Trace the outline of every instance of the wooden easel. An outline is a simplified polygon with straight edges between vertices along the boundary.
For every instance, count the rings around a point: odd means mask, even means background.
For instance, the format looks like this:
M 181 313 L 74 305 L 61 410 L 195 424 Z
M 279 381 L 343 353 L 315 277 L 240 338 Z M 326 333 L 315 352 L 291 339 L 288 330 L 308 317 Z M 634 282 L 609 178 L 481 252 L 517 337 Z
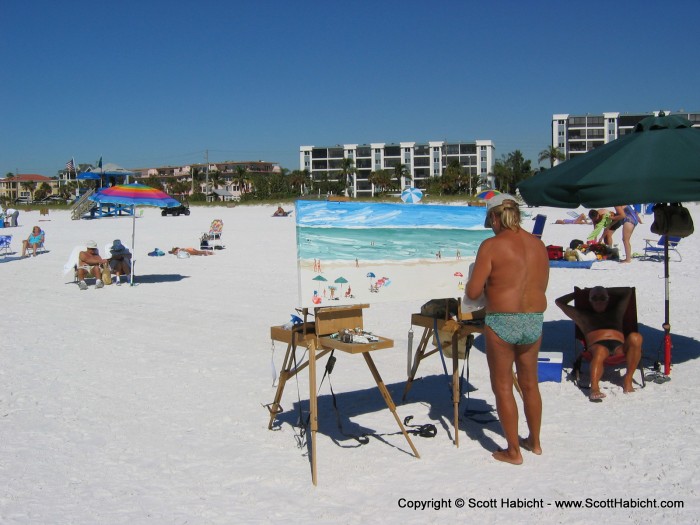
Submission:
M 437 319 L 419 314 L 411 314 L 411 325 L 423 327 L 423 332 L 414 358 L 413 363 L 403 394 L 402 401 L 405 401 L 414 379 L 419 365 L 422 360 L 438 352 L 439 348 L 435 347 L 428 351 L 428 345 L 433 339 L 436 330 L 442 334 L 450 334 L 450 338 L 441 338 L 440 342 L 444 353 L 451 352 L 452 368 L 452 391 L 454 430 L 454 444 L 459 448 L 459 407 L 460 399 L 458 362 L 460 358 L 459 351 L 459 343 L 466 338 L 465 345 L 465 354 L 471 348 L 473 341 L 473 334 L 483 333 L 483 321 L 475 320 L 474 315 L 461 313 L 461 302 L 458 311 L 458 322 L 450 318 L 442 319 Z
M 422 360 L 440 351 L 437 346 L 428 351 L 427 347 L 434 337 L 436 328 L 439 333 L 450 334 L 450 338 L 439 339 L 445 354 L 451 353 L 452 363 L 452 390 L 454 429 L 455 434 L 454 443 L 459 448 L 459 406 L 460 400 L 459 383 L 458 360 L 468 358 L 468 352 L 472 345 L 474 334 L 484 333 L 484 311 L 470 312 L 462 312 L 461 301 L 458 302 L 457 321 L 450 318 L 437 319 L 419 314 L 412 314 L 411 321 L 411 326 L 419 326 L 424 328 L 422 336 L 418 346 L 404 391 L 402 401 L 404 403 L 411 387 L 419 365 Z M 513 370 L 513 379 L 514 387 L 522 399 L 523 394 L 518 382 L 516 374 Z M 465 352 L 462 356 L 459 351 L 459 341 L 465 338 Z
M 345 343 L 330 335 L 345 329 L 363 328 L 362 309 L 370 306 L 366 304 L 347 306 L 314 308 L 315 322 L 308 322 L 309 309 L 303 309 L 303 323 L 287 330 L 280 326 L 271 326 L 271 336 L 273 340 L 287 343 L 287 348 L 274 401 L 267 406 L 270 413 L 269 429 L 272 428 L 276 415 L 282 411 L 280 403 L 286 381 L 309 366 L 311 453 L 312 483 L 317 486 L 316 436 L 318 429 L 318 413 L 316 383 L 316 367 L 317 361 L 335 349 L 352 354 L 361 353 L 374 379 L 385 402 L 392 413 L 400 429 L 416 458 L 420 457 L 396 411 L 396 407 L 370 355 L 371 351 L 393 347 L 393 340 L 377 336 L 379 341 L 367 343 Z M 308 358 L 304 363 L 296 365 L 296 350 L 301 345 L 308 349 Z

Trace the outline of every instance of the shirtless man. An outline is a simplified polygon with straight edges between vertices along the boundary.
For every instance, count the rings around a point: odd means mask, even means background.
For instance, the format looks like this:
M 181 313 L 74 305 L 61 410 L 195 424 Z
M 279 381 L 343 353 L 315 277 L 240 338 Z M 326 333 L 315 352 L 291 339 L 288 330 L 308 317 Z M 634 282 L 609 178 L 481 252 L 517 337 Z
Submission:
M 86 275 L 93 275 L 96 279 L 95 289 L 101 288 L 105 285 L 101 279 L 101 265 L 109 262 L 100 256 L 98 251 L 97 244 L 93 241 L 86 242 L 86 250 L 80 252 L 78 266 L 77 265 L 79 284 L 80 290 L 87 290 L 88 287 L 85 280 Z
M 507 449 L 494 452 L 493 457 L 497 460 L 515 464 L 522 464 L 521 447 L 538 455 L 542 453 L 540 435 L 542 404 L 538 383 L 537 369 L 544 311 L 547 305 L 545 294 L 549 276 L 549 264 L 547 251 L 542 241 L 520 227 L 521 218 L 519 208 L 513 197 L 507 194 L 500 194 L 488 200 L 485 226 L 493 229 L 495 236 L 484 241 L 479 248 L 466 291 L 468 298 L 474 300 L 484 293 L 486 298 L 485 336 L 487 357 L 498 414 L 507 443 Z M 513 363 L 515 363 L 524 402 L 524 410 L 529 431 L 529 437 L 520 440 L 518 433 L 518 410 L 513 392 Z
M 612 302 L 608 290 L 601 286 L 592 287 L 589 293 L 589 299 L 592 310 L 572 306 L 568 304 L 574 297 L 573 292 L 556 299 L 555 302 L 564 313 L 574 321 L 584 335 L 587 347 L 591 352 L 593 356 L 591 363 L 591 391 L 589 399 L 594 402 L 600 402 L 606 395 L 600 391 L 599 381 L 603 373 L 605 359 L 611 355 L 626 355 L 627 372 L 623 380 L 623 391 L 628 394 L 634 391 L 632 380 L 634 372 L 638 365 L 641 358 L 643 337 L 637 332 L 631 332 L 625 337 L 623 333 L 623 320 L 633 289 L 628 289 Z

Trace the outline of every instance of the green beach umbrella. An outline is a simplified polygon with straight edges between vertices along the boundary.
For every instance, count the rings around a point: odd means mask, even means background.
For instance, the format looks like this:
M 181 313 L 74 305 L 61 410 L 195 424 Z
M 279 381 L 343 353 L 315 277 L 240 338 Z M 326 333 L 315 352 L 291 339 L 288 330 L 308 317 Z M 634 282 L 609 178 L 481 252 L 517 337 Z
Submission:
M 676 115 L 665 116 L 662 111 L 658 117 L 647 117 L 636 125 L 633 132 L 550 169 L 539 173 L 517 185 L 521 195 L 528 205 L 543 205 L 566 208 L 574 208 L 581 205 L 591 208 L 614 206 L 635 203 L 674 203 L 696 201 L 700 200 L 700 129 L 694 128 L 689 120 Z M 665 375 L 670 374 L 671 348 L 670 328 L 669 271 L 668 245 L 666 240 L 664 263 L 665 285 L 665 321 L 663 325 L 665 353 Z
M 634 203 L 661 203 L 700 201 L 700 129 L 694 128 L 689 120 L 675 115 L 665 116 L 661 113 L 659 117 L 648 117 L 639 122 L 633 132 L 547 170 L 542 171 L 517 185 L 521 195 L 528 205 L 573 208 L 581 205 L 590 208 L 595 208 Z

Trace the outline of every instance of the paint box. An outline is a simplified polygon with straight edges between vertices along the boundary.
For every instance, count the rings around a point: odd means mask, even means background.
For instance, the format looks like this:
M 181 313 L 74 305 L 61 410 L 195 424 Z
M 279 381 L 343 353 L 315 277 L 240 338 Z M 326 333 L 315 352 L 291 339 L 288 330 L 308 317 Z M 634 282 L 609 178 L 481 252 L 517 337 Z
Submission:
M 548 381 L 557 382 L 561 382 L 563 367 L 563 354 L 560 352 L 540 352 L 538 356 L 538 378 L 539 382 L 544 382 Z

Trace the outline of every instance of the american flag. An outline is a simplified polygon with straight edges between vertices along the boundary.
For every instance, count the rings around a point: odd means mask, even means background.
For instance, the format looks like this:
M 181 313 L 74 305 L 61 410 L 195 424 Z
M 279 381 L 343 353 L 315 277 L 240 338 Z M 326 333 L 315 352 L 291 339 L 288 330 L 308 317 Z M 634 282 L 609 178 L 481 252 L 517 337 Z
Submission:
M 74 170 L 74 164 L 73 159 L 71 159 L 65 164 L 66 170 L 70 171 Z

